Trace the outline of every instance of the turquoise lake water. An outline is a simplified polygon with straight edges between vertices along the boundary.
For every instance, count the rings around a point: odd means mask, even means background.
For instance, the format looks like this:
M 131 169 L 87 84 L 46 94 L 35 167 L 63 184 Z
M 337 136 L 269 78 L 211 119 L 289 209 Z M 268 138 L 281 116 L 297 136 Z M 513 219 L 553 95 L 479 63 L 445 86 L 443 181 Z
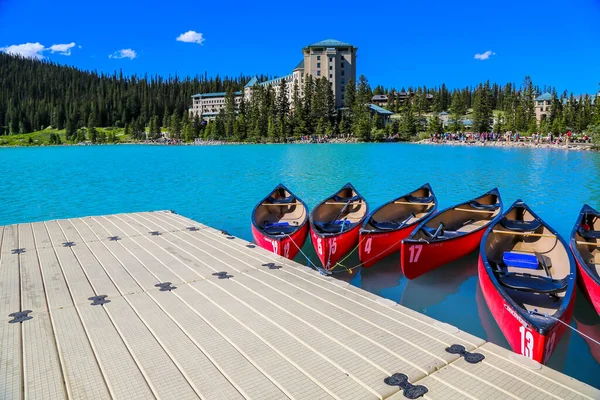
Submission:
M 506 207 L 519 197 L 527 202 L 545 220 L 567 238 L 583 202 L 600 209 L 600 153 L 545 149 L 517 149 L 398 144 L 313 145 L 176 146 L 84 146 L 41 148 L 0 148 L 0 225 L 82 216 L 167 209 L 251 241 L 250 214 L 255 204 L 281 181 L 312 207 L 347 182 L 351 182 L 368 199 L 370 210 L 429 181 L 437 195 L 441 208 L 472 198 L 496 186 L 500 189 Z M 399 271 L 399 257 L 396 253 L 369 270 L 337 276 L 361 288 L 385 297 L 507 348 L 507 343 L 491 315 L 479 289 L 477 278 L 477 255 L 475 253 L 412 281 L 407 281 Z M 600 347 L 585 340 L 575 332 L 567 332 L 547 365 L 600 388 Z M 600 340 L 600 319 L 578 290 L 573 326 Z M 318 261 L 309 240 L 303 248 L 313 260 Z M 358 259 L 356 253 L 345 262 L 349 266 L 358 265 Z

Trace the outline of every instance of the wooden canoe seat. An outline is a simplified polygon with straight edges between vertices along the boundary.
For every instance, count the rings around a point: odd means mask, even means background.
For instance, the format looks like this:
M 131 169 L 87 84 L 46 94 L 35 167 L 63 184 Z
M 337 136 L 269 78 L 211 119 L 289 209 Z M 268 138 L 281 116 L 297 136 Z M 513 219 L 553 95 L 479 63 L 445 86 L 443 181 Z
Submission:
M 535 275 L 516 273 L 500 273 L 497 276 L 499 282 L 504 286 L 511 289 L 526 292 L 550 294 L 564 292 L 568 286 L 568 279 L 556 280 L 546 277 Z

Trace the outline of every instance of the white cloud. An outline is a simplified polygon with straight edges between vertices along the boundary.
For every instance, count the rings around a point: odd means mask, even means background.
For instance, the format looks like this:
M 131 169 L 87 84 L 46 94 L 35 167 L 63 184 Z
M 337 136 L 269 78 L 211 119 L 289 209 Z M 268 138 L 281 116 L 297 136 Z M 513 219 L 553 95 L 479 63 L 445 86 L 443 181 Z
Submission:
M 42 51 L 46 50 L 44 46 L 38 42 L 34 43 L 27 43 L 16 45 L 12 45 L 5 47 L 1 47 L 0 51 L 16 55 L 20 55 L 24 57 L 31 58 L 43 59 Z
M 76 42 L 72 42 L 68 44 L 55 44 L 49 47 L 47 50 L 50 50 L 52 54 L 53 53 L 58 52 L 59 54 L 68 56 L 71 55 L 71 49 L 76 46 Z
M 75 47 L 76 43 L 74 42 L 66 44 L 54 44 L 50 47 L 46 47 L 37 41 L 36 43 L 27 43 L 16 45 L 12 45 L 4 47 L 0 47 L 0 51 L 7 53 L 18 55 L 29 58 L 43 59 L 44 57 L 43 52 L 48 51 L 52 53 L 57 53 L 68 56 L 71 55 L 71 49 Z
M 132 60 L 136 58 L 137 57 L 137 53 L 132 49 L 121 49 L 112 54 L 111 54 L 107 57 L 117 59 L 128 58 Z
M 486 60 L 490 58 L 492 56 L 496 55 L 496 53 L 490 50 L 487 51 L 481 54 L 475 54 L 474 57 L 475 59 L 480 60 Z
M 196 43 L 202 45 L 205 40 L 202 33 L 199 33 L 192 30 L 189 31 L 184 33 L 183 33 L 176 38 L 177 42 L 178 41 L 189 43 Z

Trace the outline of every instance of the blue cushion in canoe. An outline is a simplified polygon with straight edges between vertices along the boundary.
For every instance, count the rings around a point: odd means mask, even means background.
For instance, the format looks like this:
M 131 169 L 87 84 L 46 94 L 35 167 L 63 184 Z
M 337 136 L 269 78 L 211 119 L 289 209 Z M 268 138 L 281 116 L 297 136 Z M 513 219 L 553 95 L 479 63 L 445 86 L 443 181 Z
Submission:
M 333 201 L 346 203 L 350 202 L 357 201 L 360 199 L 360 196 L 346 197 L 343 198 L 337 195 L 336 195 L 332 198 L 335 200 Z
M 483 204 L 476 201 L 471 201 L 469 204 L 472 208 L 480 210 L 486 210 L 490 211 L 495 210 L 501 206 L 497 203 L 491 204 Z
M 506 265 L 510 267 L 514 267 L 532 269 L 539 269 L 539 263 L 537 257 L 533 254 L 526 254 L 510 252 L 504 252 L 503 257 L 503 261 Z
M 587 239 L 596 239 L 600 238 L 600 231 L 590 230 L 586 230 L 581 227 L 578 228 L 578 233 L 583 237 Z
M 314 224 L 315 226 L 325 233 L 337 233 L 341 232 L 353 224 L 347 220 L 334 220 L 336 221 L 320 222 L 315 221 Z
M 379 222 L 372 219 L 371 218 L 370 224 L 376 228 L 380 230 L 394 230 L 400 228 L 403 224 L 403 222 L 391 221 L 383 221 Z
M 287 196 L 289 197 L 282 198 L 278 198 L 268 197 L 267 200 L 268 203 L 277 204 L 284 204 L 291 203 L 296 199 L 292 196 Z
M 498 281 L 504 286 L 514 290 L 537 293 L 547 293 L 547 294 L 563 292 L 567 289 L 568 283 L 568 279 L 556 280 L 546 277 L 542 277 L 533 275 L 525 274 L 508 273 L 498 275 Z
M 541 226 L 541 222 L 537 220 L 528 221 L 514 220 L 503 218 L 499 223 L 505 228 L 513 231 L 520 232 L 529 232 L 537 230 Z
M 408 195 L 403 198 L 408 202 L 417 203 L 429 203 L 433 202 L 434 198 L 433 196 L 423 197 L 418 197 L 410 195 Z
M 264 224 L 266 225 L 264 226 L 269 227 L 278 227 L 289 226 L 289 223 L 287 222 L 278 222 L 270 223 L 268 222 Z

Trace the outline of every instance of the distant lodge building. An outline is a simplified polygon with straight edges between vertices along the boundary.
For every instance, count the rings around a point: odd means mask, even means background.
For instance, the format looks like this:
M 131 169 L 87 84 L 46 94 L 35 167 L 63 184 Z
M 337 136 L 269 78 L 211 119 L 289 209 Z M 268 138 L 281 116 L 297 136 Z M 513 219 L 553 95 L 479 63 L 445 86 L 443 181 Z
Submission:
M 286 90 L 288 99 L 291 105 L 293 84 L 297 82 L 302 97 L 305 76 L 309 75 L 316 79 L 326 77 L 331 84 L 337 108 L 342 108 L 346 84 L 350 81 L 356 82 L 356 54 L 357 48 L 350 44 L 330 39 L 309 45 L 302 49 L 304 57 L 293 70 L 291 74 L 259 83 L 256 77 L 252 78 L 245 86 L 243 90 L 235 93 L 237 104 L 241 101 L 242 95 L 246 101 L 252 97 L 252 87 L 256 84 L 266 87 L 271 86 L 276 95 L 279 91 L 281 80 L 285 78 L 287 85 Z M 224 106 L 225 100 L 225 92 L 197 94 L 192 96 L 193 104 L 190 110 L 192 116 L 200 115 L 202 119 L 206 120 L 215 118 Z
M 553 95 L 549 93 L 544 93 L 534 99 L 535 105 L 535 110 L 536 120 L 538 124 L 550 117 L 551 108 L 551 104 L 553 97 Z M 574 96 L 574 100 L 579 103 L 579 102 L 583 101 L 586 95 L 577 95 L 579 96 Z M 600 93 L 598 94 L 589 96 L 592 103 L 598 100 L 594 100 L 600 97 Z M 562 101 L 566 102 L 567 98 Z
M 351 44 L 329 39 L 306 46 L 302 49 L 304 57 L 293 70 L 290 74 L 260 83 L 256 77 L 252 78 L 245 86 L 242 91 L 235 92 L 236 107 L 241 101 L 242 97 L 246 100 L 250 100 L 252 95 L 252 89 L 256 84 L 266 87 L 271 86 L 276 96 L 279 92 L 282 79 L 286 79 L 286 94 L 290 104 L 292 103 L 293 87 L 297 82 L 301 97 L 303 92 L 305 76 L 310 75 L 316 80 L 325 76 L 332 86 L 336 107 L 338 109 L 343 107 L 346 86 L 349 81 L 356 82 L 356 56 L 357 48 Z M 225 92 L 218 92 L 192 95 L 193 103 L 189 110 L 192 117 L 199 116 L 206 121 L 214 119 L 225 106 Z M 376 103 L 369 106 L 370 111 L 381 116 L 384 122 L 388 121 L 392 113 L 380 107 Z

